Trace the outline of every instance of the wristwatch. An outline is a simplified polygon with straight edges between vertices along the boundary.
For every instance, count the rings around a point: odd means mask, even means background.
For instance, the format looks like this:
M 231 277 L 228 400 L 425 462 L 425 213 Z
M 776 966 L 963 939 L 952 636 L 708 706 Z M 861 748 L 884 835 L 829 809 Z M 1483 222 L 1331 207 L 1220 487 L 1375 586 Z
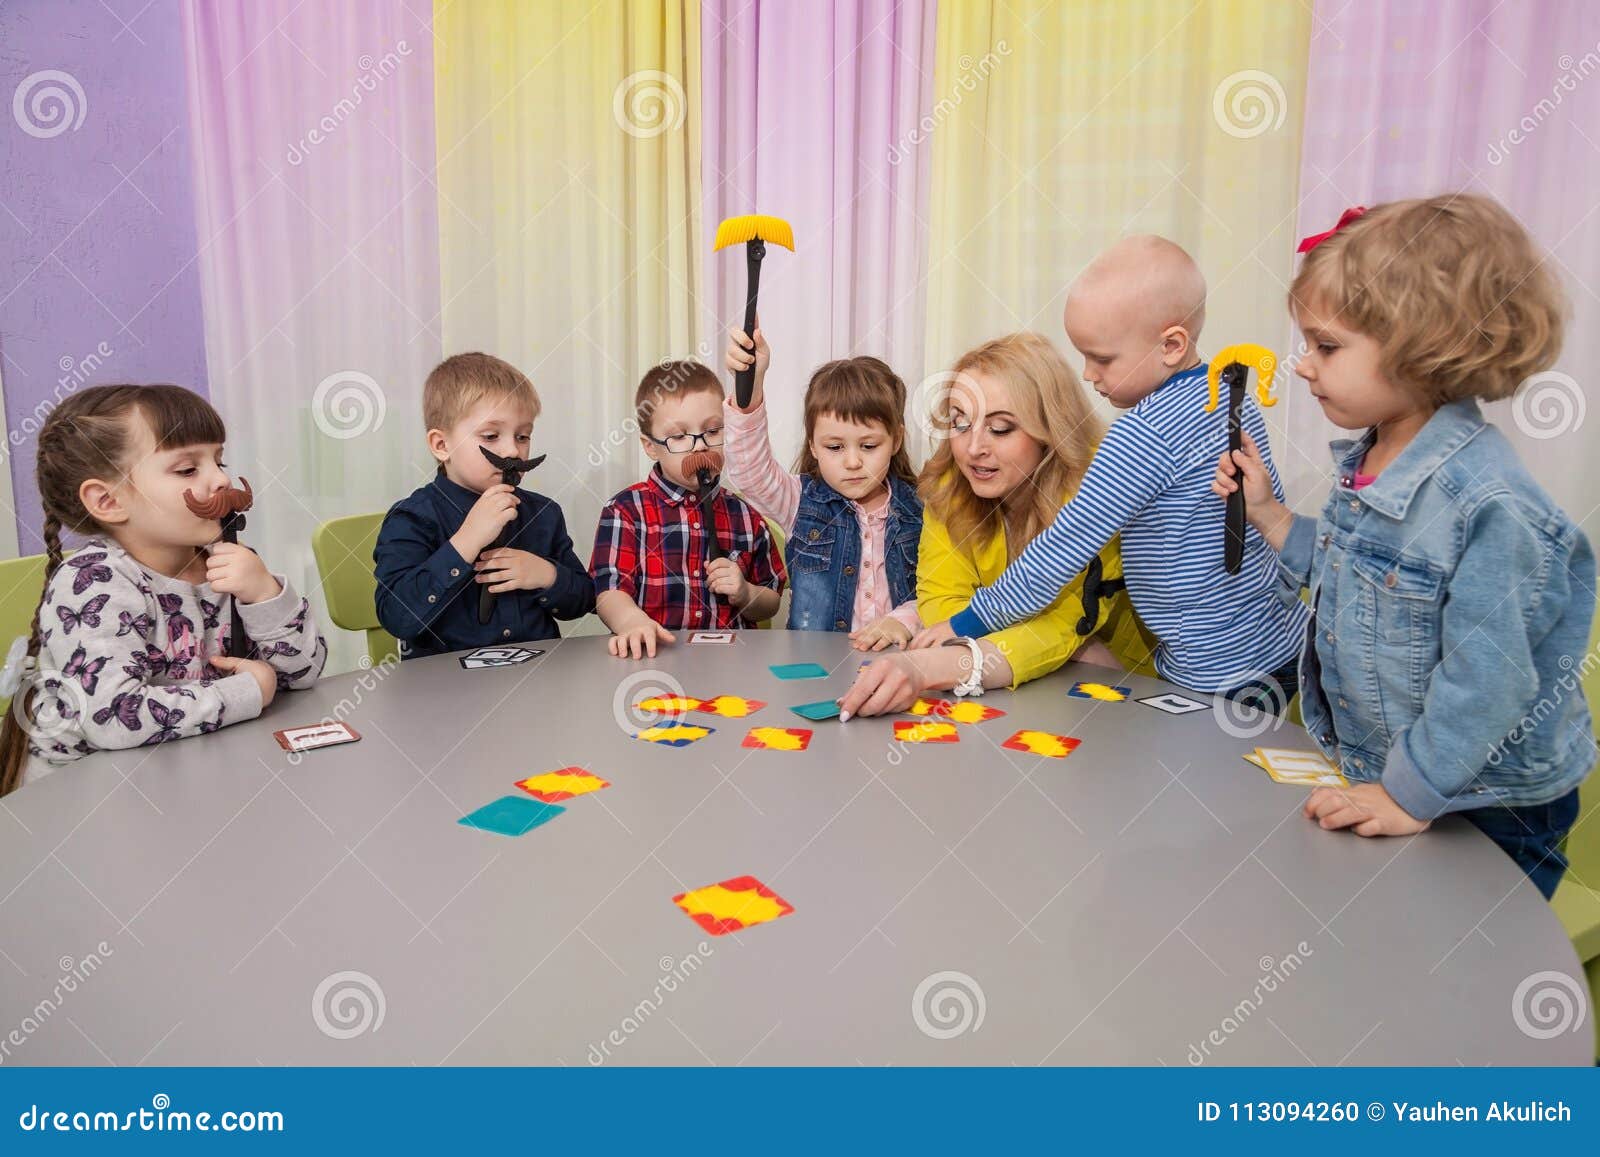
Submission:
M 966 646 L 970 653 L 971 661 L 968 676 L 953 688 L 953 694 L 959 697 L 976 697 L 984 694 L 985 688 L 983 682 L 983 654 L 976 639 L 969 637 L 958 637 L 947 641 L 942 645 L 949 646 Z

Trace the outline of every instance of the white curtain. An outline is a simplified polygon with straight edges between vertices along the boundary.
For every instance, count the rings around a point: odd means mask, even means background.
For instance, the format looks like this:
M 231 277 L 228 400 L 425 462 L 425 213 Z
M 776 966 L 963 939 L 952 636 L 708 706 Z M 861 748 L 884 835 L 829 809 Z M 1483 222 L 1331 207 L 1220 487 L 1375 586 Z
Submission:
M 403 5 L 302 5 L 285 0 L 219 5 L 191 1 L 183 5 L 210 395 L 229 426 L 228 462 L 258 494 L 243 539 L 317 603 L 330 644 L 329 672 L 351 669 L 364 651 L 364 639 L 332 629 L 320 600 L 309 540 L 317 524 L 336 516 L 382 510 L 432 475 L 420 417 L 421 382 L 441 355 L 433 117 L 433 44 L 427 8 Z

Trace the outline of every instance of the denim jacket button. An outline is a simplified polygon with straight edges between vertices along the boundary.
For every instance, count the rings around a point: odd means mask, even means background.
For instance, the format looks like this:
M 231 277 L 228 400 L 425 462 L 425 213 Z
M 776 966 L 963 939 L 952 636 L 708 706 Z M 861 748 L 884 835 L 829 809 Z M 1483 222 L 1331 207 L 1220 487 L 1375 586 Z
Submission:
M 1348 708 L 1348 704 L 1346 700 L 1342 697 L 1338 698 L 1338 703 L 1341 708 Z
M 848 576 L 855 573 L 855 567 L 847 564 L 843 569 L 844 575 Z
M 1325 744 L 1330 744 L 1333 742 L 1333 738 L 1331 734 L 1323 734 L 1320 738 L 1321 742 Z
M 807 538 L 811 541 L 816 541 L 819 536 L 819 530 L 815 529 L 811 529 Z
M 1350 508 L 1352 512 L 1359 512 L 1360 508 L 1360 503 L 1357 499 L 1350 502 Z
M 835 627 L 836 630 L 843 630 L 847 628 L 847 623 L 842 619 L 836 620 Z
M 460 573 L 460 568 L 452 568 L 450 572 L 452 578 L 459 577 Z
M 431 593 L 428 597 L 428 602 L 431 604 L 437 602 L 437 596 Z
M 1397 584 L 1397 575 L 1392 572 L 1385 574 L 1384 583 L 1387 588 L 1394 588 Z

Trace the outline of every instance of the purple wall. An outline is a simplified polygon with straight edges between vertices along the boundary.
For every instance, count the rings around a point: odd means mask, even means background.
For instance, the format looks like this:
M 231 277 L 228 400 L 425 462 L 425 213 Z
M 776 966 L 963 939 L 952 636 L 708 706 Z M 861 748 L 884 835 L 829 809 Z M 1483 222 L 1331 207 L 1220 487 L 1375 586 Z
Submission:
M 21 554 L 40 552 L 42 516 L 33 479 L 36 413 L 81 385 L 118 381 L 172 381 L 205 392 L 206 376 L 178 0 L 121 0 L 3 0 L 0 4 L 0 370 L 4 381 L 7 439 L 0 447 L 12 475 Z M 71 82 L 35 76 L 47 69 L 67 73 Z M 44 94 L 54 88 L 71 107 Z

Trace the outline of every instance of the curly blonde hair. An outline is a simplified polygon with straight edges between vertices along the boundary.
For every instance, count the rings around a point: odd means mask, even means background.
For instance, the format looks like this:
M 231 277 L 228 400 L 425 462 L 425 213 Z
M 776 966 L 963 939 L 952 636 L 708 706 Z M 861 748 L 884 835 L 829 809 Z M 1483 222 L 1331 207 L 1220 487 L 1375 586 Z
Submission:
M 1528 377 L 1550 367 L 1559 355 L 1567 309 L 1565 294 L 1526 229 L 1496 200 L 1472 194 L 1454 194 L 1380 204 L 1309 250 L 1289 290 L 1290 310 L 1336 321 L 1380 343 L 1380 367 L 1387 380 L 1436 406 L 1468 396 L 1492 400 L 1509 397 Z

